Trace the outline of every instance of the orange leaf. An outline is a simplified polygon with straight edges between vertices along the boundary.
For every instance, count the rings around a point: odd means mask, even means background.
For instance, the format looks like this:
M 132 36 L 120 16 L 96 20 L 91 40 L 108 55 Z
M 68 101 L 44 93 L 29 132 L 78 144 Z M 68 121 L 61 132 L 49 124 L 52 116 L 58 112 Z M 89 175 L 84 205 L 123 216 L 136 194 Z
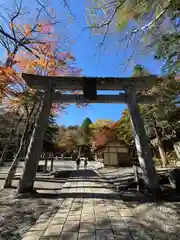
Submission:
M 10 29 L 14 29 L 15 27 L 15 23 L 14 25 L 11 21 L 10 23 L 9 26 L 10 24 Z
M 31 36 L 32 36 L 31 28 L 30 24 L 26 24 L 28 25 L 25 25 L 25 30 L 24 31 L 26 36 L 30 37 Z

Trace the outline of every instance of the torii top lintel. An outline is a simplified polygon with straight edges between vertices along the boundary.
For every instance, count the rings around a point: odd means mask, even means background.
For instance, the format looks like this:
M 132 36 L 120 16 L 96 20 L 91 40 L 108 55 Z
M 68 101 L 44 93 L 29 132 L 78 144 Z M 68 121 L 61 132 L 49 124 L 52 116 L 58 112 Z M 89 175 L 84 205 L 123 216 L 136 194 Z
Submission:
M 23 73 L 22 76 L 30 88 L 37 89 L 46 89 L 50 87 L 50 86 L 55 89 L 64 90 L 82 90 L 83 88 L 83 84 L 84 80 L 89 80 L 87 81 L 96 80 L 96 86 L 97 90 L 122 90 L 128 87 L 134 87 L 140 89 L 148 89 L 152 87 L 160 78 L 159 78 L 155 75 L 139 77 L 122 78 L 114 77 L 82 77 L 64 76 L 60 76 L 56 77 L 52 76 L 45 76 L 29 74 Z

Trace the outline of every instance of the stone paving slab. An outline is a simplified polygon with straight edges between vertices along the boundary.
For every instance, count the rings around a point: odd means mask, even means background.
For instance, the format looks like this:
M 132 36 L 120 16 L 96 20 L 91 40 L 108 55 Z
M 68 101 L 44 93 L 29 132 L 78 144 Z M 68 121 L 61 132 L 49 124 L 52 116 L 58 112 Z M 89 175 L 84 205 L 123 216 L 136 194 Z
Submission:
M 43 235 L 44 236 L 58 236 L 56 237 L 60 236 L 60 234 L 63 228 L 63 224 L 61 225 L 59 224 L 55 225 L 51 223 L 45 231 Z
M 60 236 L 59 240 L 77 240 L 78 236 L 78 232 L 62 232 L 62 234 Z
M 100 176 L 96 175 L 96 173 L 90 169 L 86 170 L 73 171 L 72 174 L 65 184 L 59 196 L 59 209 L 51 216 L 48 215 L 48 211 L 41 216 L 37 222 L 24 237 L 23 240 L 43 240 L 47 239 L 73 240 L 119 240 L 134 240 L 139 239 L 150 240 L 149 235 L 144 230 L 139 222 L 133 215 L 133 213 L 119 197 L 118 193 L 106 183 L 102 182 Z

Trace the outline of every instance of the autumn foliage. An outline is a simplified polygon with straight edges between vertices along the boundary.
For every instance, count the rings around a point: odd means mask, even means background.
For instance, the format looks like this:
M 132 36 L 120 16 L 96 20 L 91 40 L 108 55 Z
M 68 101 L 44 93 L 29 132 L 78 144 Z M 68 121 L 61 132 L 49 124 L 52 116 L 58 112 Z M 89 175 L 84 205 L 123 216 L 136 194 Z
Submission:
M 91 127 L 94 128 L 94 134 L 93 136 L 95 144 L 95 148 L 99 148 L 99 147 L 103 146 L 116 135 L 116 130 L 119 124 L 119 121 L 114 122 L 110 121 L 103 122 L 103 119 L 100 123 L 100 121 L 97 123 L 98 124 Z
M 54 33 L 55 27 L 57 22 L 56 21 L 55 11 L 47 1 L 44 6 L 41 2 L 37 1 L 38 6 L 33 14 L 32 24 L 29 20 L 29 13 L 23 13 L 23 2 L 20 2 L 13 11 L 12 16 L 8 15 L 9 21 L 9 30 L 8 34 L 2 30 L 0 34 L 4 35 L 7 39 L 12 41 L 12 45 L 7 49 L 7 58 L 4 65 L 3 63 L 0 67 L 0 99 L 2 102 L 4 98 L 10 98 L 9 104 L 12 105 L 17 106 L 18 103 L 23 103 L 30 100 L 30 95 L 33 99 L 37 92 L 28 88 L 21 76 L 22 72 L 47 76 L 79 76 L 81 73 L 81 69 L 78 69 L 75 65 L 75 59 L 69 51 L 64 51 L 60 45 L 58 38 Z M 52 112 L 62 111 L 66 108 L 67 104 L 53 104 L 52 108 Z M 76 90 L 72 94 L 79 94 Z M 22 18 L 23 15 L 28 17 Z M 5 49 L 6 45 L 4 45 Z

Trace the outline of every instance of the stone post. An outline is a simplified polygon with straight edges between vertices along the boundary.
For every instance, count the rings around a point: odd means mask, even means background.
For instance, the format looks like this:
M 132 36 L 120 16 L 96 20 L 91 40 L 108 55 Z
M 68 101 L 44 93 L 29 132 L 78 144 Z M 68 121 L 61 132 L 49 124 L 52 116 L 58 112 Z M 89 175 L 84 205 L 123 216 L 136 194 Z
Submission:
M 50 86 L 49 89 L 45 91 L 40 110 L 37 119 L 32 135 L 26 155 L 25 160 L 25 164 L 22 176 L 21 177 L 18 188 L 18 192 L 20 193 L 33 191 L 33 187 L 36 175 L 36 173 L 42 149 L 45 131 L 49 116 L 52 104 L 52 90 Z
M 152 157 L 151 150 L 149 149 L 148 140 L 145 130 L 143 121 L 141 117 L 138 105 L 136 101 L 135 91 L 133 88 L 129 87 L 126 91 L 127 99 L 127 103 L 129 111 L 131 117 L 131 121 L 134 133 L 135 145 L 136 145 L 137 153 L 140 165 L 143 175 L 145 183 L 148 188 L 154 192 L 155 192 L 160 189 L 159 188 L 159 183 L 156 172 L 154 164 Z

